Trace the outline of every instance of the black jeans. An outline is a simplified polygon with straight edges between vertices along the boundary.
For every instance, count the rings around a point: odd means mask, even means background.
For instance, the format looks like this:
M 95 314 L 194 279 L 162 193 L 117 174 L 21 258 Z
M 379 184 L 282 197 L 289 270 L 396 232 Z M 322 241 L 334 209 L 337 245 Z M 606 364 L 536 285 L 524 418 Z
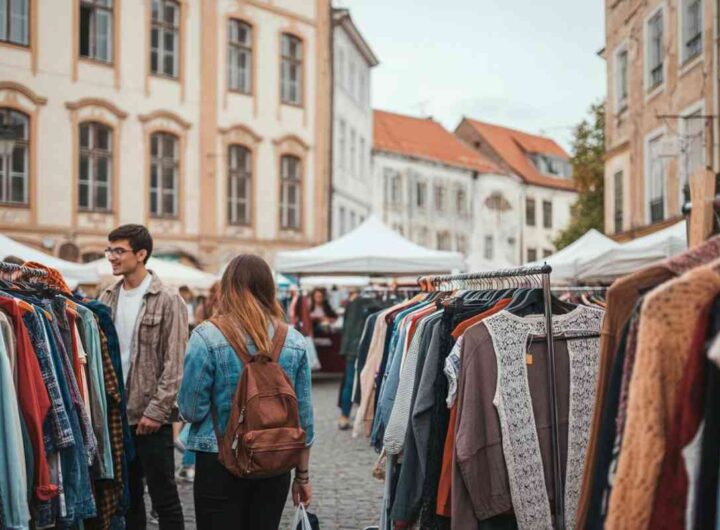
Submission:
M 158 515 L 160 530 L 184 530 L 184 521 L 182 508 L 175 480 L 175 471 L 173 433 L 171 425 L 164 425 L 156 433 L 140 436 L 133 434 L 136 453 L 136 457 L 129 467 L 130 508 L 127 515 L 127 524 L 128 530 L 146 530 L 146 514 L 144 496 L 144 480 L 147 484 L 153 507 Z
M 219 463 L 217 453 L 209 453 L 197 452 L 196 469 L 194 485 L 194 498 L 197 526 L 197 530 L 278 530 L 290 487 L 290 473 L 266 479 L 247 479 L 237 478 Z

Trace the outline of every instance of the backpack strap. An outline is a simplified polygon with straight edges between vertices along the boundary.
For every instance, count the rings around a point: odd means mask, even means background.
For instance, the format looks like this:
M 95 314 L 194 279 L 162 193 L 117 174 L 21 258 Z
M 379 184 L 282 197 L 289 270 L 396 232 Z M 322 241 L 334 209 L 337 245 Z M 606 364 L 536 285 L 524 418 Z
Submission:
M 226 339 L 240 360 L 243 366 L 247 366 L 252 360 L 252 359 L 246 349 L 244 342 L 237 340 L 237 335 L 227 328 L 224 321 L 218 317 L 212 317 L 210 320 L 220 331 Z
M 271 358 L 273 362 L 277 362 L 281 353 L 286 338 L 288 333 L 288 325 L 282 321 L 278 321 L 276 326 L 271 349 L 269 353 Z

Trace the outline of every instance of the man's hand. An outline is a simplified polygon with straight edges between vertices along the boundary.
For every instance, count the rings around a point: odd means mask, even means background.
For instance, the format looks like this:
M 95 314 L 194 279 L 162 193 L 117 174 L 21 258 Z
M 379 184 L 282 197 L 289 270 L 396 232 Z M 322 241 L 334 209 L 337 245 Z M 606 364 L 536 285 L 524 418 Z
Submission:
M 162 426 L 162 424 L 156 421 L 146 417 L 143 417 L 137 426 L 136 431 L 136 435 L 147 435 L 152 434 L 158 431 Z

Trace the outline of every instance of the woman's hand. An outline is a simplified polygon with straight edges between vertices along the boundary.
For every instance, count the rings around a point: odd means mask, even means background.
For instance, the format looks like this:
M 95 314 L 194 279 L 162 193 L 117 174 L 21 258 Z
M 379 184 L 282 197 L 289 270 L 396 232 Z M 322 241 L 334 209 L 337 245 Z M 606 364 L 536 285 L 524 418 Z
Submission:
M 300 483 L 294 480 L 292 486 L 292 492 L 293 504 L 297 507 L 301 501 L 307 508 L 311 504 L 312 498 L 312 488 L 309 482 L 304 483 Z

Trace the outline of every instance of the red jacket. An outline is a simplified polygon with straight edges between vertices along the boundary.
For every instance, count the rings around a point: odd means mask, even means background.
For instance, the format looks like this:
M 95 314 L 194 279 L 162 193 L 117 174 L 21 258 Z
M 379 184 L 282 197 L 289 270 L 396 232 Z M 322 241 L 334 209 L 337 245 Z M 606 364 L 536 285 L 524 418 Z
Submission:
M 38 499 L 45 501 L 57 496 L 58 488 L 50 482 L 50 472 L 43 439 L 43 423 L 49 412 L 51 404 L 34 348 L 27 330 L 22 320 L 21 302 L 11 298 L 0 296 L 0 307 L 6 311 L 13 321 L 17 345 L 17 363 L 18 381 L 16 390 L 19 408 L 24 420 L 32 446 L 34 462 L 34 490 Z

